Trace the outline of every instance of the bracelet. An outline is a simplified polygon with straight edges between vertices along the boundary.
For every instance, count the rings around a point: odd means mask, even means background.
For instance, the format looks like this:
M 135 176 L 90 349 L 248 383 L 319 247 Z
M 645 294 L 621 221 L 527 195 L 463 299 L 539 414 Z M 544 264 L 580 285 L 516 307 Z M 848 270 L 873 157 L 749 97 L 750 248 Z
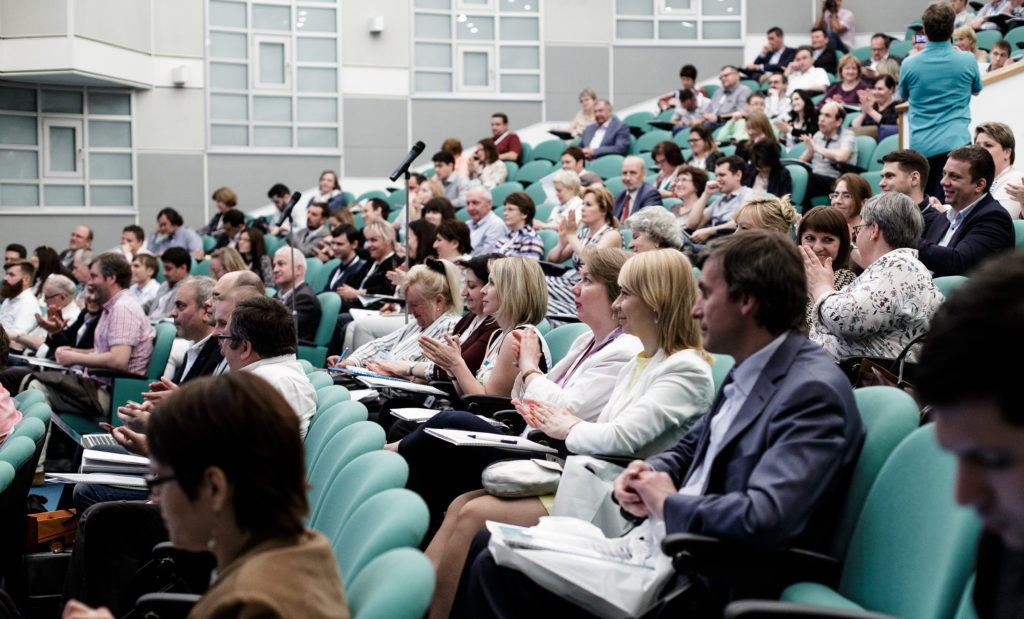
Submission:
M 533 368 L 523 373 L 522 378 L 524 384 L 529 376 L 535 373 L 543 375 L 543 372 L 537 368 Z
M 407 371 L 407 375 L 410 377 L 414 377 L 414 372 L 415 364 L 410 364 Z

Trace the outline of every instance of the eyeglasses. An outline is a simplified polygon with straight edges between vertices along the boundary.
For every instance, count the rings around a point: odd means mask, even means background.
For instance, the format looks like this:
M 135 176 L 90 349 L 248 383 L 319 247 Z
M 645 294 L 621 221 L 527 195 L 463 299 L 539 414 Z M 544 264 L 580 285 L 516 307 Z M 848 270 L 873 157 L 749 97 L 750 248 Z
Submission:
M 838 193 L 840 192 L 833 192 L 827 195 L 831 200 L 835 200 L 840 198 L 846 200 L 852 198 L 852 195 L 847 192 Z
M 218 343 L 231 342 L 235 341 L 237 338 L 232 335 L 219 335 L 217 337 Z
M 44 295 L 44 300 L 47 302 L 52 299 L 63 295 L 65 293 L 61 293 L 60 292 L 49 295 Z
M 147 489 L 151 493 L 160 486 L 168 482 L 173 481 L 177 478 L 173 475 L 163 476 L 155 473 L 144 475 L 144 479 Z
M 688 141 L 690 143 L 696 143 L 701 142 L 704 140 L 701 138 L 689 138 Z
M 867 226 L 872 225 L 869 223 L 865 223 L 860 225 L 854 226 L 851 229 L 853 234 L 853 238 L 855 238 L 859 235 L 859 231 Z

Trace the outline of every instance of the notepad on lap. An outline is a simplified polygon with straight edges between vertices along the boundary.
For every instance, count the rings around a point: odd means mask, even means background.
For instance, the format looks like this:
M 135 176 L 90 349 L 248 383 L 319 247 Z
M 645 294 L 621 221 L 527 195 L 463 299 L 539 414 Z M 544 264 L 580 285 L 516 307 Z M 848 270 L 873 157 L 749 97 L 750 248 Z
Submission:
M 542 453 L 557 453 L 557 450 L 524 438 L 496 433 L 434 428 L 426 428 L 426 433 L 458 446 L 482 446 L 525 451 L 532 451 Z

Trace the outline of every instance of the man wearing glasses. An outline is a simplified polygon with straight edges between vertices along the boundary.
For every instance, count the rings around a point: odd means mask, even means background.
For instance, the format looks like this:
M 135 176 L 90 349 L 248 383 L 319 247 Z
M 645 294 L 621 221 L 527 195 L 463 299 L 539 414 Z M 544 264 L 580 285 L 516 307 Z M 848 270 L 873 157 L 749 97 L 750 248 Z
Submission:
M 711 129 L 716 129 L 737 113 L 742 112 L 747 98 L 751 94 L 751 90 L 740 83 L 741 77 L 738 69 L 732 65 L 726 65 L 721 69 L 719 77 L 722 87 L 716 90 L 703 116 L 704 124 Z

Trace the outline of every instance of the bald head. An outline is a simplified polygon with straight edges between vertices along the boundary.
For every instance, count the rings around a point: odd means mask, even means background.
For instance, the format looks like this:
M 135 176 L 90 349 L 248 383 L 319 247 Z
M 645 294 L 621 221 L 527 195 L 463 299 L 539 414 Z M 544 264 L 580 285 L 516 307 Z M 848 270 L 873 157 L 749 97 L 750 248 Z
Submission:
M 624 186 L 627 191 L 632 192 L 636 190 L 642 185 L 646 178 L 646 165 L 643 159 L 635 156 L 628 156 L 623 161 L 621 165 L 621 178 Z

